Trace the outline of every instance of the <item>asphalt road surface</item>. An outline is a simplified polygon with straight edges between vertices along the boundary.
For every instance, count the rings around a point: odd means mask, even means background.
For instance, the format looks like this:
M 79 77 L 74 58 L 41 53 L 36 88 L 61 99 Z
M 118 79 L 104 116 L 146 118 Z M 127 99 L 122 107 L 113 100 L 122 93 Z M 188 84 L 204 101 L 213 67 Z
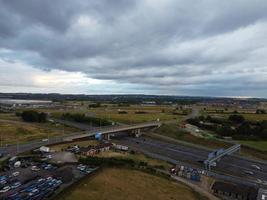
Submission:
M 201 161 L 206 160 L 210 152 L 204 149 L 197 148 L 178 144 L 174 144 L 163 141 L 160 141 L 143 136 L 140 138 L 136 138 L 126 137 L 120 139 L 120 143 L 128 146 L 134 149 L 151 153 L 156 155 L 160 155 L 169 159 L 166 161 L 175 161 L 179 162 L 195 164 L 199 165 Z M 254 161 L 234 156 L 227 156 L 218 161 L 216 166 L 211 169 L 218 171 L 234 176 L 239 177 L 256 182 L 263 184 L 267 184 L 267 165 L 264 163 Z M 260 170 L 257 169 L 251 166 L 256 165 L 260 167 Z

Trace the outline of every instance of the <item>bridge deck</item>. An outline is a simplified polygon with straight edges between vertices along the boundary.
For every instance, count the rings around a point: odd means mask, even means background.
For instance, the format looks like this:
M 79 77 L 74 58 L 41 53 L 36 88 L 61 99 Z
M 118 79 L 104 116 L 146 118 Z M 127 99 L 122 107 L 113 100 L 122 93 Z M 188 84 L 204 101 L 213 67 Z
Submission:
M 77 139 L 93 136 L 97 134 L 98 133 L 105 134 L 109 134 L 119 132 L 134 130 L 139 129 L 155 127 L 158 127 L 163 123 L 159 122 L 148 122 L 150 123 L 146 123 L 131 125 L 125 125 L 119 126 L 105 127 L 97 129 L 95 129 L 91 131 L 87 131 L 86 133 L 78 135 L 68 137 L 63 140 L 67 141 L 71 141 Z

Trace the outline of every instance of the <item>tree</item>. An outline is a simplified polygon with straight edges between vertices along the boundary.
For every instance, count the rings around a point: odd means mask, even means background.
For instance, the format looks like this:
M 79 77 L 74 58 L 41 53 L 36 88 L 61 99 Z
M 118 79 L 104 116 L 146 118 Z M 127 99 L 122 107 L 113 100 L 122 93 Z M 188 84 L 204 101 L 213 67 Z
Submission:
M 256 112 L 256 114 L 266 114 L 266 111 L 263 109 L 257 109 Z
M 233 114 L 235 115 L 230 115 L 228 119 L 233 122 L 236 123 L 243 123 L 245 120 L 243 116 L 241 115 L 237 115 Z
M 30 111 L 26 111 L 22 112 L 21 116 L 24 121 L 29 122 L 38 122 L 42 123 L 47 121 L 47 114 L 42 112 L 43 113 L 39 113 L 36 111 L 28 110 Z

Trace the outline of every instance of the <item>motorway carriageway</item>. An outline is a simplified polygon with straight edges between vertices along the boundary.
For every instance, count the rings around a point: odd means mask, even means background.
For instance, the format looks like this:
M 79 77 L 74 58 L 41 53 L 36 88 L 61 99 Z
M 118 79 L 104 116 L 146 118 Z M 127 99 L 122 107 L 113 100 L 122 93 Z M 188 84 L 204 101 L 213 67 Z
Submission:
M 198 148 L 191 147 L 183 145 L 170 143 L 157 140 L 142 136 L 141 138 L 137 138 L 127 137 L 119 139 L 120 143 L 128 146 L 136 150 L 143 151 L 163 156 L 175 161 L 199 165 L 200 161 L 204 161 L 208 157 L 209 151 Z M 226 156 L 217 162 L 217 166 L 212 168 L 213 169 L 223 172 L 230 175 L 243 178 L 257 182 L 257 178 L 262 181 L 267 181 L 267 165 L 259 162 L 255 162 L 245 159 L 234 156 Z M 260 167 L 260 170 L 253 168 L 252 165 L 256 165 Z M 255 173 L 253 175 L 249 175 L 245 172 L 248 171 Z

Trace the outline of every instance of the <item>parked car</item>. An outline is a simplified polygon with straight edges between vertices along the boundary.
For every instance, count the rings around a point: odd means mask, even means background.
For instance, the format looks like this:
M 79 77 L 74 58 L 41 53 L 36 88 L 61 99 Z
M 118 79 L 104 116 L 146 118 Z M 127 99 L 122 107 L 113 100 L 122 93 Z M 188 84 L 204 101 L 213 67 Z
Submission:
M 12 189 L 14 189 L 22 185 L 21 184 L 18 180 L 18 182 L 13 183 L 11 186 Z
M 14 177 L 19 176 L 20 172 L 16 171 L 17 172 L 13 172 L 12 175 Z
M 254 164 L 250 166 L 254 168 L 258 170 L 262 169 L 258 166 Z
M 32 166 L 31 169 L 33 171 L 40 171 L 40 168 L 36 166 Z
M 11 189 L 10 186 L 7 186 L 3 187 L 0 191 L 0 193 L 4 193 L 9 191 Z

